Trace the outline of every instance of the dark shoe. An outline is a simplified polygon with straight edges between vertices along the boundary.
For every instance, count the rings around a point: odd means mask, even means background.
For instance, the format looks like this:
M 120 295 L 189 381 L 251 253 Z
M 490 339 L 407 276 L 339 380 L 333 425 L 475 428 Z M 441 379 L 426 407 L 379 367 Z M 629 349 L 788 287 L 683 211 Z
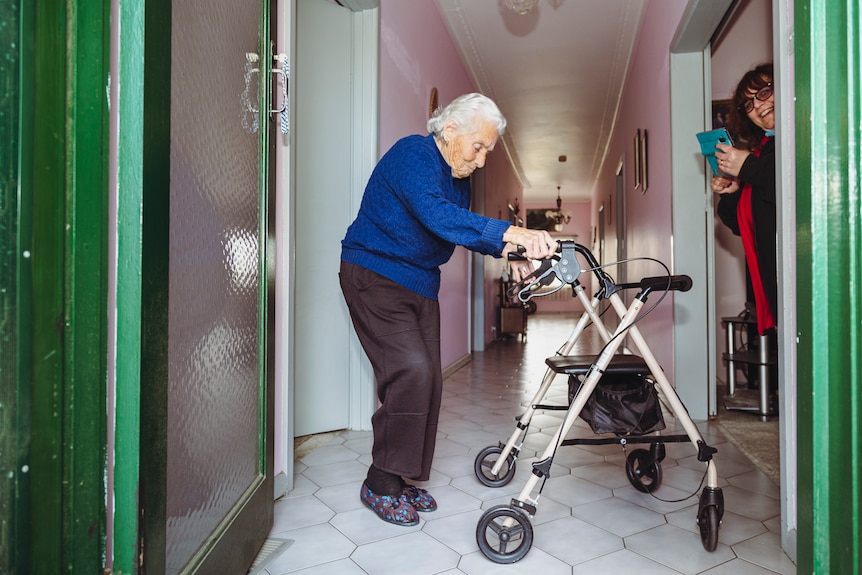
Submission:
M 403 496 L 406 497 L 407 501 L 419 512 L 429 512 L 437 509 L 437 505 L 435 499 L 425 490 L 409 484 L 405 484 L 402 491 Z
M 419 524 L 419 517 L 415 508 L 409 503 L 407 498 L 403 494 L 399 496 L 382 496 L 374 494 L 368 487 L 366 483 L 363 483 L 360 495 L 360 497 L 364 504 L 377 514 L 382 520 L 396 525 L 405 526 L 413 526 Z

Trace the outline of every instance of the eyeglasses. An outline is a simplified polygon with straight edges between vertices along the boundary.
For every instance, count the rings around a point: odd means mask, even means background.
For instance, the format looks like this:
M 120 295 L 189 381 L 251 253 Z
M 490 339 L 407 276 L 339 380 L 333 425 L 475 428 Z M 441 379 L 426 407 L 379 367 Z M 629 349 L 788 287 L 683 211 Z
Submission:
M 754 108 L 754 102 L 755 98 L 760 101 L 766 101 L 769 97 L 773 95 L 773 87 L 772 82 L 768 83 L 755 94 L 754 97 L 745 100 L 743 104 L 739 106 L 739 109 L 747 114 L 751 112 Z

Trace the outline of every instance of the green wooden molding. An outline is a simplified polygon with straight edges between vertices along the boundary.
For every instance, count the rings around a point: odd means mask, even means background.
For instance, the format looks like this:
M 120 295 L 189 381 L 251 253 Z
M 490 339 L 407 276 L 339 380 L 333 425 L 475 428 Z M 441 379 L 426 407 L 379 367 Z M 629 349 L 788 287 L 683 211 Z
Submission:
M 32 11 L 32 87 L 23 93 L 32 124 L 32 181 L 22 180 L 22 197 L 32 198 L 31 233 L 27 265 L 32 271 L 31 300 L 26 321 L 32 332 L 31 376 L 26 383 L 31 400 L 30 448 L 29 571 L 34 573 L 95 572 L 101 568 L 104 555 L 105 510 L 104 501 L 106 413 L 107 141 L 107 104 L 106 100 L 109 6 L 107 0 L 98 2 L 43 0 L 27 8 Z
M 862 239 L 860 231 L 860 134 L 862 83 L 860 76 L 860 11 L 858 3 L 833 0 L 807 0 L 796 4 L 797 239 L 798 293 L 798 572 L 803 573 L 860 573 L 860 498 L 862 494 L 862 459 L 859 452 L 862 439 L 862 386 L 860 370 L 862 347 L 859 337 L 862 301 L 860 286 Z
M 30 452 L 31 486 L 30 529 L 31 546 L 30 571 L 34 573 L 58 573 L 61 567 L 64 524 L 62 490 L 58 488 L 64 481 L 63 457 L 64 380 L 64 348 L 63 334 L 65 330 L 64 287 L 66 166 L 64 161 L 66 150 L 66 113 L 65 102 L 67 93 L 66 28 L 67 13 L 62 2 L 35 2 L 33 122 L 33 157 L 32 202 L 32 241 L 30 264 L 32 271 L 32 356 Z
M 113 573 L 162 573 L 165 564 L 164 509 L 166 483 L 163 471 L 153 465 L 164 460 L 166 444 L 167 341 L 161 335 L 167 332 L 168 236 L 163 232 L 169 221 L 170 159 L 170 120 L 171 0 L 150 0 L 146 2 L 120 2 L 119 80 L 118 112 L 121 128 L 118 144 L 118 212 L 117 331 L 115 455 L 114 495 L 115 499 Z M 159 389 L 151 386 L 161 381 Z
M 88 571 L 101 568 L 104 554 L 105 512 L 104 486 L 106 446 L 107 303 L 107 220 L 108 114 L 106 96 L 108 70 L 110 5 L 108 1 L 88 2 L 80 0 L 71 7 L 73 16 L 67 23 L 70 53 L 67 79 L 68 135 L 66 143 L 66 162 L 70 169 L 66 176 L 66 186 L 65 282 L 65 340 L 66 352 L 64 370 L 64 485 L 63 496 L 64 534 L 63 569 Z
M 139 434 L 140 430 L 141 302 L 141 264 L 143 187 L 144 53 L 144 16 L 145 2 L 124 1 L 119 3 L 118 24 L 121 34 L 118 46 L 118 98 L 116 103 L 121 129 L 118 136 L 117 199 L 117 276 L 116 299 L 117 314 L 116 355 L 116 381 L 114 458 L 113 572 L 117 574 L 137 573 L 138 539 L 138 481 L 140 462 Z
M 3 210 L 0 210 L 0 241 L 5 246 L 0 264 L 0 332 L 3 369 L 0 373 L 0 397 L 4 415 L 0 420 L 0 505 L 5 519 L 0 525 L 0 573 L 26 573 L 29 560 L 30 440 L 30 421 L 32 348 L 31 343 L 31 259 L 24 254 L 30 254 L 32 195 L 17 192 L 32 189 L 33 43 L 23 40 L 34 37 L 34 19 L 31 3 L 20 1 L 0 4 L 0 20 L 5 24 L 0 30 L 0 41 L 3 47 L 0 63 L 0 76 L 5 96 L 0 107 L 0 175 Z

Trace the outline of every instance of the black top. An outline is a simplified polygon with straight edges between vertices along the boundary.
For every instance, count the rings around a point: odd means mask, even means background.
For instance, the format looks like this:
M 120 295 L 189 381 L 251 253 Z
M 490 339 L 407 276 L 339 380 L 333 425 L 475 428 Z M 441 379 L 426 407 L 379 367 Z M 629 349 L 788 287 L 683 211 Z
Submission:
M 764 143 L 759 157 L 751 153 L 744 163 L 739 174 L 740 185 L 747 183 L 752 184 L 751 205 L 757 258 L 764 290 L 772 312 L 773 318 L 778 319 L 777 308 L 777 244 L 776 217 L 775 148 L 774 137 L 770 137 Z M 730 228 L 735 235 L 741 235 L 737 218 L 737 208 L 741 193 L 741 189 L 731 194 L 722 194 L 717 207 L 717 212 L 722 222 Z

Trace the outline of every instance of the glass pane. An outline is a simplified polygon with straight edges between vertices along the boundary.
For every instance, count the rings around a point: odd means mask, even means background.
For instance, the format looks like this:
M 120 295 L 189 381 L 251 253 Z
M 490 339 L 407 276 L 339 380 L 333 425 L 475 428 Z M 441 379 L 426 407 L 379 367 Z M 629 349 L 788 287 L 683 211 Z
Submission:
M 258 271 L 259 204 L 259 139 L 256 116 L 259 75 L 254 59 L 246 55 L 258 53 L 260 12 L 259 3 L 224 0 L 191 0 L 173 3 L 171 95 L 171 175 L 167 503 L 167 573 L 172 573 L 184 566 L 259 474 L 260 456 L 259 282 Z

